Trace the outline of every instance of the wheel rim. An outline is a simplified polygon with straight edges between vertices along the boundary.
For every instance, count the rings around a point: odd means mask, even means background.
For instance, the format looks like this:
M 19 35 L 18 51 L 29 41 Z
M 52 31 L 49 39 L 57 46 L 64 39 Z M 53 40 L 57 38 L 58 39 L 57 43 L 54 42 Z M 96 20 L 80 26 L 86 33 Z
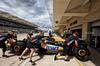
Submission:
M 17 53 L 20 49 L 21 48 L 17 45 L 16 46 L 15 44 L 14 49 Z
M 84 49 L 80 49 L 78 52 L 79 56 L 85 56 L 86 55 L 86 51 Z

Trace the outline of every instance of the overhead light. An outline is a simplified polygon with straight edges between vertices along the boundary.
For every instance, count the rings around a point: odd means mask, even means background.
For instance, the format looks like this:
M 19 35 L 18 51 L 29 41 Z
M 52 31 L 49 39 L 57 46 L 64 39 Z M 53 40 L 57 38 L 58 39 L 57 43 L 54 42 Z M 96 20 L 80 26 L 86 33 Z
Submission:
M 56 25 L 55 27 L 57 27 Z
M 59 21 L 55 21 L 56 25 L 58 22 Z

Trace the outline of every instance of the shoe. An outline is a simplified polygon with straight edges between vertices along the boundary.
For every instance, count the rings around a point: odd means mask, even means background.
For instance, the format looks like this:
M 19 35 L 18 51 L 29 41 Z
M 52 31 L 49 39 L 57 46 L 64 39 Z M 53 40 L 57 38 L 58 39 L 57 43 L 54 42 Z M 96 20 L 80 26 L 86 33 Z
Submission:
M 33 65 L 34 63 L 35 65 L 35 62 L 31 60 L 29 60 L 29 64 Z
M 25 60 L 23 59 L 25 58 L 19 57 L 20 62 L 21 60 Z
M 64 61 L 71 61 L 68 59 L 64 59 Z
M 54 56 L 54 60 L 57 60 L 57 58 L 55 54 Z
M 4 58 L 8 58 L 10 56 L 4 55 L 1 56 Z

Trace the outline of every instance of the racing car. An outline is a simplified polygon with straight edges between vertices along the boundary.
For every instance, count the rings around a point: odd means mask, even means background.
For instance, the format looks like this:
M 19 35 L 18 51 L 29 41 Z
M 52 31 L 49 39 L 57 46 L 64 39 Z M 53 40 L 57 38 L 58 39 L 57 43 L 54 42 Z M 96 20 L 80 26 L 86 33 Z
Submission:
M 62 47 L 64 43 L 65 40 L 59 37 L 52 37 L 51 39 L 49 38 L 50 39 L 40 40 L 38 42 L 38 40 L 34 42 L 35 48 L 39 49 L 37 50 L 39 53 L 54 52 L 62 52 L 63 51 L 63 47 Z M 90 53 L 87 47 L 87 42 L 86 44 L 85 40 L 81 39 L 78 39 L 78 43 L 79 43 L 78 47 L 75 46 L 75 40 L 73 40 L 68 43 L 71 47 L 70 54 L 71 56 L 73 54 L 76 58 L 82 61 L 87 61 L 89 59 Z M 18 55 L 19 54 L 21 54 L 24 49 L 25 49 L 27 40 L 25 38 L 24 40 L 15 42 L 13 45 L 13 47 L 14 53 Z

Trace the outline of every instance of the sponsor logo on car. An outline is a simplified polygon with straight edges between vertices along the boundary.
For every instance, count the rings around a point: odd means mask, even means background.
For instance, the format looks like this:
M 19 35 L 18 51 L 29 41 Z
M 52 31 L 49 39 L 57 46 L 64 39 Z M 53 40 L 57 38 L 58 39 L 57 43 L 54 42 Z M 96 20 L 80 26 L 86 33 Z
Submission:
M 59 50 L 59 47 L 55 46 L 46 46 L 46 49 L 57 50 Z

